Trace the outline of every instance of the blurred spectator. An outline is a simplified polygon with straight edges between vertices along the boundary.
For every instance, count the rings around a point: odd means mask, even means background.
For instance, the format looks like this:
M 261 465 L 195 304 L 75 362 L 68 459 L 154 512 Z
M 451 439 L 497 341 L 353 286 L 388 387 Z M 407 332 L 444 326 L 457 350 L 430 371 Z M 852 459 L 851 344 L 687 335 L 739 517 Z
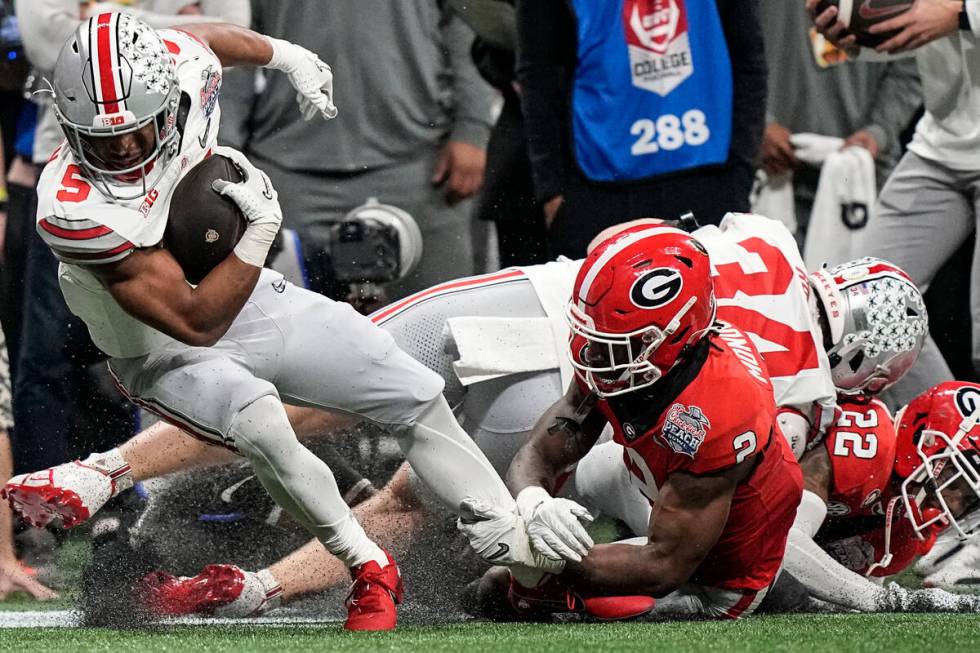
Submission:
M 925 292 L 937 271 L 976 229 L 980 207 L 980 119 L 980 2 L 917 2 L 907 11 L 878 25 L 882 31 L 899 30 L 898 34 L 879 46 L 881 52 L 893 54 L 914 51 L 922 83 L 925 110 L 906 152 L 884 186 L 869 223 L 860 236 L 858 244 L 866 254 L 883 258 L 901 266 Z M 953 378 L 934 341 L 930 338 L 911 373 L 891 390 L 894 403 L 904 403 L 936 383 Z M 974 250 L 970 296 L 973 327 L 973 367 L 980 365 L 980 258 Z M 816 27 L 841 48 L 853 48 L 855 40 L 836 19 L 836 9 L 828 9 L 815 18 Z M 818 0 L 806 0 L 807 9 L 814 14 Z
M 848 62 L 845 54 L 835 48 L 816 32 L 803 3 L 783 0 L 761 0 L 760 17 L 763 24 L 770 26 L 765 43 L 769 74 L 766 126 L 762 147 L 762 167 L 770 177 L 791 173 L 798 241 L 802 244 L 808 225 L 821 168 L 807 165 L 796 158 L 790 135 L 808 133 L 843 138 L 845 145 L 856 145 L 867 149 L 874 160 L 878 187 L 883 184 L 901 155 L 900 134 L 909 124 L 922 101 L 921 87 L 914 60 L 907 59 L 884 62 Z M 771 215 L 779 220 L 785 216 Z
M 306 2 L 298 0 L 253 1 L 253 27 L 268 35 L 293 41 L 313 51 L 333 67 L 338 118 L 328 123 L 302 121 L 294 100 L 295 93 L 285 76 L 271 76 L 250 103 L 247 98 L 255 78 L 246 78 L 241 101 L 232 101 L 232 76 L 225 79 L 222 140 L 244 151 L 257 166 L 267 172 L 278 191 L 286 226 L 302 231 L 304 236 L 325 240 L 327 227 L 372 196 L 408 211 L 423 231 L 424 252 L 421 264 L 411 276 L 387 288 L 392 297 L 473 272 L 471 229 L 472 197 L 482 185 L 494 92 L 480 77 L 469 55 L 474 33 L 440 0 L 360 0 L 356 2 Z
M 70 435 L 100 449 L 112 445 L 101 440 L 111 434 L 133 429 L 134 410 L 115 391 L 103 366 L 91 366 L 101 357 L 90 341 L 84 324 L 70 313 L 58 285 L 57 260 L 35 231 L 36 195 L 31 191 L 28 201 L 10 207 L 8 219 L 24 225 L 25 243 L 23 324 L 31 326 L 22 333 L 14 378 L 13 407 L 17 428 L 13 438 L 14 461 L 16 469 L 42 469 L 84 452 L 73 450 Z M 155 27 L 219 19 L 227 13 L 228 18 L 248 21 L 248 0 L 214 0 L 210 2 L 167 2 L 170 9 L 184 10 L 185 15 L 169 15 L 152 12 L 154 0 L 143 3 L 80 3 L 75 0 L 15 0 L 15 6 L 24 47 L 35 70 L 35 88 L 44 89 L 43 79 L 51 74 L 62 45 L 82 19 L 93 13 L 123 9 L 137 14 Z M 46 104 L 43 92 L 35 96 L 41 105 L 33 146 L 33 165 L 23 167 L 21 184 L 34 187 L 39 170 L 63 138 L 61 130 Z M 199 12 L 206 9 L 222 12 L 212 18 L 202 17 Z M 91 419 L 78 419 L 80 410 Z
M 0 501 L 0 600 L 6 599 L 11 592 L 21 590 L 26 592 L 36 599 L 44 600 L 57 598 L 57 594 L 32 578 L 17 558 L 13 541 L 13 528 L 12 513 L 6 501 Z M 0 478 L 8 480 L 13 474 L 12 454 L 7 432 L 13 426 L 11 406 L 11 391 L 8 367 L 8 357 L 2 331 L 0 331 Z
M 522 112 L 516 86 L 515 61 L 516 38 L 515 0 L 451 0 L 451 4 L 465 22 L 478 34 L 471 51 L 477 67 L 485 80 L 501 92 L 503 99 L 502 109 L 491 131 L 487 149 L 487 167 L 484 187 L 478 201 L 477 218 L 496 223 L 499 262 L 502 267 L 543 263 L 547 261 L 546 231 L 542 207 L 536 200 Z
M 605 227 L 629 219 L 650 216 L 674 218 L 691 209 L 702 223 L 718 223 L 726 211 L 746 211 L 764 122 L 766 74 L 756 0 L 627 0 L 611 3 L 598 0 L 518 0 L 518 75 L 537 197 L 543 203 L 552 253 L 583 257 L 588 241 Z

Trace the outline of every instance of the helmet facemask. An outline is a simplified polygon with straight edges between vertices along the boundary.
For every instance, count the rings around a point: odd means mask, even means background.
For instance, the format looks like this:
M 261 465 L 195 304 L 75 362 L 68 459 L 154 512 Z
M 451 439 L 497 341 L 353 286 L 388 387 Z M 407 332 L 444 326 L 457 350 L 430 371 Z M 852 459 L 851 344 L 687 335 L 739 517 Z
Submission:
M 55 115 L 63 131 L 73 157 L 89 181 L 110 201 L 132 200 L 144 196 L 160 179 L 179 149 L 178 112 L 181 94 L 174 60 L 160 36 L 149 25 L 126 13 L 101 13 L 82 23 L 62 48 L 55 67 L 52 86 Z M 100 139 L 111 139 L 134 133 L 151 126 L 153 134 L 153 143 L 141 142 L 139 160 L 130 161 L 123 154 L 120 165 L 111 162 L 109 145 L 96 146 Z
M 926 539 L 926 532 L 938 526 L 950 525 L 961 538 L 970 538 L 980 530 L 980 467 L 980 452 L 973 448 L 961 449 L 962 441 L 980 424 L 980 407 L 963 419 L 957 431 L 952 437 L 939 430 L 923 429 L 919 435 L 916 449 L 922 463 L 902 482 L 901 490 L 907 514 L 919 539 Z M 966 507 L 955 515 L 943 493 L 948 490 L 956 490 L 966 495 Z M 939 510 L 918 510 L 930 497 L 939 505 Z M 900 422 L 902 415 L 901 411 L 896 417 L 896 423 Z
M 580 335 L 585 341 L 588 348 L 595 347 L 606 353 L 597 357 L 606 364 L 592 364 L 585 361 L 581 352 L 569 351 L 571 363 L 594 394 L 602 398 L 620 395 L 651 386 L 661 378 L 665 371 L 651 360 L 658 348 L 678 330 L 684 317 L 695 305 L 697 298 L 692 296 L 663 329 L 652 325 L 623 334 L 603 332 L 595 328 L 593 320 L 572 301 L 567 304 L 567 318 L 573 338 Z M 701 334 L 694 334 L 691 339 L 696 339 Z
M 115 202 L 142 198 L 158 181 L 177 152 L 180 134 L 176 126 L 176 116 L 180 90 L 175 84 L 166 103 L 153 114 L 138 120 L 131 114 L 120 114 L 122 124 L 96 128 L 73 124 L 60 111 L 56 103 L 55 112 L 75 160 L 85 173 L 87 178 L 106 197 Z M 152 147 L 143 159 L 126 167 L 118 168 L 100 158 L 94 150 L 91 139 L 112 138 L 139 131 L 150 123 L 154 124 Z

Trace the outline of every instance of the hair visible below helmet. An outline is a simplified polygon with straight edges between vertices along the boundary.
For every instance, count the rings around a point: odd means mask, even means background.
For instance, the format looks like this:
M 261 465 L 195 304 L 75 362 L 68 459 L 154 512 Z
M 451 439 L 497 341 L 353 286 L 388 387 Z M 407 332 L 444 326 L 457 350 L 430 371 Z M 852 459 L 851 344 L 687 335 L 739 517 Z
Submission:
M 619 232 L 596 247 L 584 261 L 576 278 L 567 312 L 571 333 L 569 357 L 577 373 L 598 396 L 605 397 L 618 395 L 652 385 L 677 363 L 685 349 L 705 336 L 714 321 L 715 303 L 708 253 L 694 237 L 679 229 L 663 226 L 638 225 Z
M 879 393 L 902 378 L 914 364 L 928 334 L 928 317 L 922 294 L 906 273 L 896 266 L 880 259 L 866 257 L 812 273 L 809 278 L 828 320 L 830 347 L 827 351 L 834 384 L 842 394 Z
M 980 502 L 980 396 L 980 384 L 953 381 L 938 384 L 914 399 L 899 411 L 895 418 L 897 440 L 894 473 L 903 480 L 902 493 L 909 518 L 920 538 L 926 530 L 942 521 L 947 522 L 964 538 L 973 535 L 980 525 L 977 512 L 969 515 L 953 515 L 941 492 L 955 484 L 961 488 L 964 483 Z M 920 517 L 918 509 L 930 492 L 941 508 L 930 516 Z
M 141 197 L 157 181 L 178 148 L 176 117 L 180 93 L 174 62 L 161 38 L 149 25 L 126 13 L 103 13 L 82 22 L 62 48 L 57 61 L 52 85 L 55 115 L 66 136 L 68 145 L 76 161 L 91 181 L 110 199 L 123 200 Z M 123 169 L 113 169 L 100 160 L 91 149 L 89 139 L 110 137 L 137 131 L 151 123 L 155 124 L 155 144 L 152 152 L 145 159 Z

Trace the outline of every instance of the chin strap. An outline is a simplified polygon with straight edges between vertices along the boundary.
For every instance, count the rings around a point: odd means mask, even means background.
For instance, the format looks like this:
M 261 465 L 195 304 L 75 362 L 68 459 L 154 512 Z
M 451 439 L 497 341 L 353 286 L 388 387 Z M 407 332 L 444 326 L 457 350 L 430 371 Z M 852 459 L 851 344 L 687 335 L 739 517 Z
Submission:
M 902 496 L 896 496 L 889 502 L 885 512 L 884 543 L 884 552 L 880 560 L 870 565 L 864 576 L 870 577 L 875 570 L 879 568 L 886 568 L 892 563 L 893 557 L 891 550 L 891 538 L 896 506 Z

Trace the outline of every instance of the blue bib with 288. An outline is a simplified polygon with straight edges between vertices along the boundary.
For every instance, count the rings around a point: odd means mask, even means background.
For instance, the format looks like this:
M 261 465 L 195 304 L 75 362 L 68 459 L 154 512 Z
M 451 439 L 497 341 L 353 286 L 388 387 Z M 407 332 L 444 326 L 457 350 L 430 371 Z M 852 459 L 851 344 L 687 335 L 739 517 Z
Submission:
M 727 161 L 732 129 L 732 76 L 730 59 L 715 0 L 568 0 L 577 20 L 578 53 L 572 92 L 572 130 L 575 159 L 584 176 L 595 181 L 630 181 Z

